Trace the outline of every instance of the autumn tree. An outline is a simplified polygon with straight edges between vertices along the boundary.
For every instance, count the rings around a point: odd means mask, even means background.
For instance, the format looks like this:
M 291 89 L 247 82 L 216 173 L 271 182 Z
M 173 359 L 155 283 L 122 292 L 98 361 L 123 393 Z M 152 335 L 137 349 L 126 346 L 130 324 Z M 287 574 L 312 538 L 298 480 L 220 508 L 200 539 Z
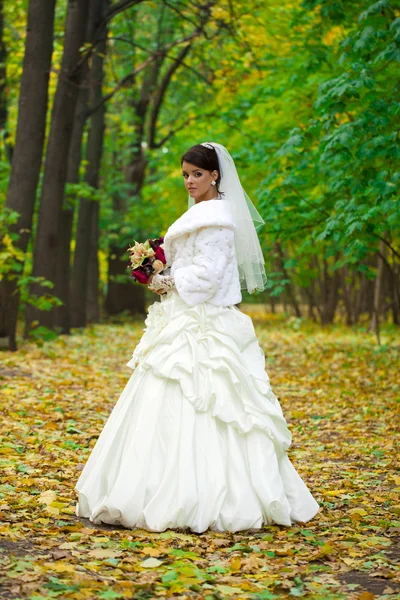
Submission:
M 42 158 L 48 100 L 48 85 L 53 45 L 53 33 L 55 0 L 31 0 L 29 4 L 23 72 L 20 89 L 17 131 L 10 178 L 5 206 L 7 210 L 17 213 L 17 218 L 10 226 L 9 231 L 17 248 L 23 252 L 26 251 L 32 228 L 32 220 Z M 0 281 L 0 332 L 8 336 L 10 349 L 16 349 L 15 339 L 19 300 L 18 277 L 22 274 L 23 260 L 21 256 L 14 269 Z

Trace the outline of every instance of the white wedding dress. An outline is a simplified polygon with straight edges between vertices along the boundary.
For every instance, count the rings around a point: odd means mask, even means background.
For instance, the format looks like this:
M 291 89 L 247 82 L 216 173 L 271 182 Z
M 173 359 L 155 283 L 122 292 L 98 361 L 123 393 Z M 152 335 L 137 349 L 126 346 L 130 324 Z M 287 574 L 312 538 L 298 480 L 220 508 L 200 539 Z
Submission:
M 296 522 L 306 522 L 316 515 L 320 507 L 285 453 L 291 443 L 291 435 L 278 400 L 271 390 L 263 351 L 258 343 L 251 318 L 234 306 L 216 306 L 207 302 L 191 307 L 184 302 L 174 288 L 149 307 L 144 333 L 127 365 L 134 371 L 103 428 L 75 486 L 78 496 L 76 515 L 97 523 L 115 524 L 158 532 L 171 528 L 190 528 L 193 532 L 255 530 L 272 523 L 289 526 Z

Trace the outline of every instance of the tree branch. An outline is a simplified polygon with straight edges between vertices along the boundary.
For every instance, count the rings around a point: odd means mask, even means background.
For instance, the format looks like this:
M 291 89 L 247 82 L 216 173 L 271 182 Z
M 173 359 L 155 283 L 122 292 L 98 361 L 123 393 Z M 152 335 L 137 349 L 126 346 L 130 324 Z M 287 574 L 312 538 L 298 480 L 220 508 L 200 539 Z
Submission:
M 105 14 L 99 28 L 102 27 L 115 17 L 115 16 L 129 8 L 138 4 L 139 4 L 145 0 L 120 0 L 112 5 L 109 9 Z
M 156 54 L 151 56 L 138 67 L 131 72 L 119 81 L 113 90 L 108 94 L 104 96 L 100 102 L 87 111 L 86 118 L 89 118 L 94 113 L 109 100 L 122 88 L 126 85 L 131 83 L 136 75 L 143 70 L 152 62 L 156 60 L 157 56 Z
M 396 257 L 400 259 L 400 255 L 387 240 L 382 237 L 378 234 L 375 234 L 375 236 L 385 244 L 392 252 Z
M 178 132 L 180 131 L 193 120 L 193 117 L 191 117 L 186 120 L 180 125 L 175 128 L 170 130 L 167 135 L 162 138 L 158 143 L 154 143 L 154 145 L 150 148 L 154 149 L 157 149 L 162 147 L 170 138 Z M 214 112 L 213 112 L 203 115 L 208 118 L 209 117 L 214 117 L 218 114 Z
M 148 144 L 149 148 L 155 148 L 155 143 L 156 127 L 159 114 L 167 89 L 171 79 L 174 73 L 178 68 L 189 51 L 191 46 L 191 42 L 181 49 L 178 55 L 164 75 L 162 79 L 156 95 L 150 117 L 148 139 Z
M 177 13 L 182 20 L 185 20 L 192 24 L 195 28 L 197 26 L 196 22 L 191 20 L 190 18 L 185 15 L 176 7 L 172 5 L 166 0 L 162 0 L 162 3 L 173 11 Z
M 128 44 L 133 47 L 138 48 L 148 54 L 152 54 L 149 50 L 143 46 L 126 38 L 118 36 L 111 36 L 107 39 L 111 40 L 123 42 Z M 182 61 L 180 65 L 191 71 L 200 79 L 201 79 L 210 86 L 213 82 L 205 76 L 196 69 L 190 65 L 183 61 Z M 161 49 L 166 58 L 170 58 L 172 60 L 176 60 L 175 56 L 164 51 L 166 49 Z M 175 43 L 177 45 L 182 43 L 182 39 Z
M 166 72 L 163 77 L 154 100 L 150 116 L 148 138 L 147 142 L 149 148 L 154 148 L 159 147 L 155 140 L 158 117 L 163 103 L 168 86 L 173 75 L 180 65 L 188 53 L 192 44 L 188 43 L 179 53 L 173 63 Z M 205 26 L 210 17 L 210 10 L 216 1 L 212 0 L 205 5 L 198 7 L 203 10 L 203 14 L 200 14 L 200 22 L 193 33 L 188 37 L 192 40 L 202 34 L 206 37 L 204 29 Z M 172 133 L 170 133 L 161 143 L 161 144 L 171 137 Z
M 119 81 L 110 93 L 103 97 L 102 101 L 87 111 L 87 118 L 91 116 L 95 112 L 105 103 L 109 100 L 122 88 L 126 85 L 132 83 L 136 75 L 143 70 L 150 64 L 163 56 L 168 56 L 167 50 L 191 40 L 196 35 L 194 33 L 177 40 L 166 45 L 158 51 L 154 52 L 140 65 Z M 123 41 L 139 47 L 139 45 L 124 38 Z M 145 48 L 140 48 L 147 52 L 148 52 Z M 177 60 L 175 56 L 173 60 Z
M 316 206 L 311 202 L 306 199 L 294 186 L 290 185 L 289 188 L 308 205 L 327 217 L 330 217 L 330 214 L 326 211 Z

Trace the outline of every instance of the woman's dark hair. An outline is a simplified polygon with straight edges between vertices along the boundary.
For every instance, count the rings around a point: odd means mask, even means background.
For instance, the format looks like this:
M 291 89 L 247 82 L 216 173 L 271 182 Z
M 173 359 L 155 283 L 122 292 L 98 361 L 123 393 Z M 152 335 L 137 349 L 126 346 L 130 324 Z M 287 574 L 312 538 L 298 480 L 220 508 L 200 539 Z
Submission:
M 221 173 L 218 161 L 217 153 L 213 147 L 209 147 L 198 144 L 189 149 L 181 158 L 181 165 L 185 161 L 205 170 L 213 171 L 218 170 L 218 177 L 216 181 L 216 186 L 218 193 L 221 193 L 219 189 L 219 184 L 221 180 Z

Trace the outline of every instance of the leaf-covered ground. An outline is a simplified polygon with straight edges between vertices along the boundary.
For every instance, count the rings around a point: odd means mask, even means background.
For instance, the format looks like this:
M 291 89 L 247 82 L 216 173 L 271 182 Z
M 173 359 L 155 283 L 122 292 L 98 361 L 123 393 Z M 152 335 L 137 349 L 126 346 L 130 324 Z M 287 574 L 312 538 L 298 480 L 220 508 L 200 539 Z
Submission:
M 132 371 L 125 366 L 144 329 L 141 321 L 100 325 L 42 344 L 24 343 L 18 353 L 1 353 L 0 496 L 0 599 L 32 598 L 100 599 L 173 597 L 180 598 L 246 598 L 265 599 L 300 597 L 327 600 L 345 599 L 400 598 L 400 585 L 398 572 L 400 517 L 400 475 L 396 467 L 399 433 L 399 335 L 389 329 L 383 332 L 380 349 L 370 333 L 337 327 L 324 329 L 293 319 L 288 321 L 242 306 L 253 318 L 273 387 L 280 401 L 294 438 L 288 455 L 321 506 L 318 516 L 304 525 L 266 527 L 258 533 L 196 533 L 169 530 L 159 533 L 96 525 L 76 517 L 74 485 L 100 431 Z

